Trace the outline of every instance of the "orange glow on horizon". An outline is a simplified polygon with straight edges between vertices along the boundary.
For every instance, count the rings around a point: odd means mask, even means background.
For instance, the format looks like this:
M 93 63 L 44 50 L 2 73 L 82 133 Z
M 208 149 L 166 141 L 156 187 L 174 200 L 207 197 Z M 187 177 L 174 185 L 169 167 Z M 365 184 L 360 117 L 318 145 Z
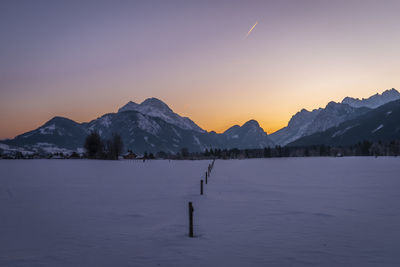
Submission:
M 364 98 L 391 88 L 400 88 L 400 52 L 396 44 L 400 42 L 398 31 L 400 1 L 393 1 L 383 4 L 378 1 L 366 1 L 362 4 L 350 1 L 291 1 L 239 1 L 228 5 L 218 1 L 212 4 L 203 1 L 185 1 L 180 4 L 146 1 L 140 4 L 133 1 L 114 3 L 106 1 L 93 5 L 84 2 L 64 1 L 50 4 L 46 1 L 27 5 L 8 0 L 3 9 L 9 11 L 9 16 L 0 16 L 0 24 L 4 27 L 0 49 L 2 58 L 0 65 L 0 138 L 10 138 L 39 127 L 54 116 L 63 116 L 79 122 L 87 122 L 106 113 L 115 112 L 130 100 L 139 103 L 150 97 L 159 98 L 178 114 L 188 117 L 205 130 L 221 132 L 236 124 L 241 125 L 251 119 L 257 120 L 262 128 L 269 134 L 285 126 L 294 114 L 304 108 L 310 110 L 324 106 L 330 101 L 340 102 L 346 96 Z M 250 38 L 242 39 L 245 32 Z
M 343 94 L 339 97 L 324 96 L 320 99 L 314 98 L 304 104 L 297 101 L 298 97 L 293 97 L 284 102 L 269 103 L 268 107 L 263 106 L 263 101 L 256 97 L 247 102 L 243 103 L 243 98 L 239 95 L 224 104 L 217 98 L 211 101 L 204 98 L 190 105 L 183 99 L 167 97 L 157 97 L 168 105 L 175 112 L 182 116 L 188 117 L 205 130 L 209 132 L 214 131 L 218 133 L 222 133 L 234 125 L 242 125 L 246 122 L 252 119 L 256 120 L 263 129 L 269 134 L 273 133 L 281 128 L 286 127 L 291 117 L 304 108 L 310 111 L 324 106 L 330 101 L 340 102 L 348 94 Z M 26 112 L 30 107 L 20 112 L 14 112 L 7 117 L 7 120 L 0 120 L 0 125 L 6 125 L 13 121 L 18 121 L 18 124 L 11 124 L 15 127 L 1 128 L 1 139 L 9 138 L 13 138 L 18 135 L 38 128 L 52 118 L 56 116 L 66 117 L 79 123 L 88 122 L 108 113 L 115 113 L 122 106 L 131 100 L 139 104 L 147 98 L 147 96 L 134 99 L 125 99 L 115 96 L 116 104 L 112 104 L 107 101 L 100 101 L 90 109 L 85 106 L 84 101 L 76 101 L 72 112 L 70 105 L 64 105 L 55 106 L 52 112 L 45 107 L 39 108 L 36 105 L 36 112 L 32 113 Z M 384 89 L 380 90 L 370 89 L 369 92 L 362 95 L 357 95 L 352 97 L 366 98 L 376 93 L 380 93 L 384 90 L 392 88 L 388 86 Z M 206 107 L 201 103 L 207 103 Z M 73 102 L 73 99 L 66 100 Z M 109 100 L 113 100 L 111 96 Z

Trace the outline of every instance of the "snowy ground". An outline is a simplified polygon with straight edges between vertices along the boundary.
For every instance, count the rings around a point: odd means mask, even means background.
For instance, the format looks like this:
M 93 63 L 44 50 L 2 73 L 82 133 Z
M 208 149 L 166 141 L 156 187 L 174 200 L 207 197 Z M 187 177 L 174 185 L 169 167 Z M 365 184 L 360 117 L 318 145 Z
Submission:
M 400 158 L 302 158 L 217 161 L 203 197 L 199 195 L 199 183 L 210 161 L 149 161 L 145 163 L 128 161 L 49 160 L 36 160 L 0 161 L 0 266 L 262 266 L 400 266 Z M 188 201 L 194 201 L 195 238 L 188 238 Z

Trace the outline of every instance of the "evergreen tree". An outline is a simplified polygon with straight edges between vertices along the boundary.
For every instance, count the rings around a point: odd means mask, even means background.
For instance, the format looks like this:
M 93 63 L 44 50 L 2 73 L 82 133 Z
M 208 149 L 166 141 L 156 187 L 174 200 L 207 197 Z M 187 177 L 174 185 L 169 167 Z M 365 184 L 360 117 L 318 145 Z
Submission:
M 87 154 L 89 158 L 100 158 L 103 153 L 104 146 L 100 136 L 97 132 L 92 132 L 87 136 L 85 140 L 84 147 L 86 150 Z
M 270 147 L 265 147 L 263 153 L 264 158 L 270 158 L 271 156 L 271 151 Z
M 113 134 L 112 139 L 112 145 L 111 154 L 113 159 L 117 160 L 122 153 L 123 149 L 123 142 L 121 136 L 118 134 Z

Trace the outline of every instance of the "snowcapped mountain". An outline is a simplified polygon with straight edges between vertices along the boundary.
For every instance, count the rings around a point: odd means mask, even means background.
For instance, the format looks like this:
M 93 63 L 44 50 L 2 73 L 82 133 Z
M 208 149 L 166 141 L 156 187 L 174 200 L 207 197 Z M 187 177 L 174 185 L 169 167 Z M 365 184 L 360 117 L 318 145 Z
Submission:
M 365 107 L 356 108 L 346 104 L 331 102 L 329 102 L 325 108 L 316 109 L 310 112 L 304 109 L 294 115 L 289 122 L 288 126 L 268 136 L 275 142 L 280 145 L 285 145 L 302 137 L 310 135 L 314 133 L 323 131 L 327 129 L 338 125 L 343 122 L 354 118 L 370 110 Z
M 262 148 L 267 147 L 275 145 L 274 144 L 271 139 L 267 135 L 267 134 L 259 125 L 257 121 L 253 120 L 250 120 L 241 126 L 235 125 L 225 131 L 223 135 L 225 138 L 225 146 L 229 148 Z
M 156 152 L 160 151 L 171 152 L 176 152 L 185 147 L 192 151 L 201 151 L 215 143 L 213 139 L 209 137 L 208 133 L 189 129 L 185 129 L 170 123 L 159 117 L 155 117 L 131 110 L 115 113 L 106 114 L 99 118 L 84 125 L 88 130 L 88 132 L 97 131 L 102 138 L 106 139 L 111 137 L 113 133 L 119 133 L 123 140 L 126 149 L 131 149 L 136 152 Z
M 295 114 L 290 120 L 287 127 L 285 127 L 272 134 L 269 135 L 273 142 L 280 145 L 285 145 L 303 136 L 307 135 L 307 130 L 310 125 L 314 120 L 317 115 L 319 114 L 322 109 L 320 108 L 318 109 L 314 109 L 313 111 L 309 111 L 305 109 L 303 109 Z
M 138 104 L 131 101 L 119 109 L 117 113 L 109 113 L 89 122 L 83 123 L 78 123 L 63 117 L 55 117 L 37 129 L 18 136 L 13 139 L 0 141 L 0 151 L 13 151 L 52 152 L 82 151 L 85 138 L 91 131 L 96 131 L 105 139 L 110 138 L 114 132 L 121 135 L 126 149 L 130 149 L 138 153 L 163 151 L 168 152 L 177 152 L 186 147 L 191 151 L 202 151 L 208 148 L 260 148 L 277 145 L 287 145 L 308 136 L 313 136 L 317 133 L 322 133 L 345 122 L 353 120 L 371 111 L 371 107 L 375 107 L 394 99 L 400 99 L 400 94 L 394 89 L 361 100 L 347 97 L 341 103 L 329 102 L 325 108 L 321 108 L 310 111 L 303 109 L 295 114 L 289 121 L 288 126 L 270 135 L 265 132 L 255 120 L 250 120 L 241 126 L 237 125 L 233 126 L 221 134 L 205 131 L 188 118 L 179 115 L 169 108 L 167 104 L 156 98 L 150 98 Z M 375 127 L 375 132 L 385 132 L 389 127 L 384 122 Z M 346 132 L 351 128 L 338 130 L 336 134 L 330 135 L 333 140 L 342 133 Z
M 84 140 L 88 132 L 82 125 L 66 118 L 60 117 L 54 117 L 36 130 L 31 131 L 18 136 L 11 140 L 5 140 L 1 142 L 11 146 L 25 148 L 22 150 L 26 150 L 36 152 L 46 152 L 50 153 L 57 152 L 70 152 L 73 150 L 77 150 L 82 149 Z
M 372 141 L 383 141 L 388 142 L 400 139 L 400 100 L 396 100 L 388 103 L 370 111 L 351 120 L 348 120 L 335 127 L 330 128 L 324 131 L 303 137 L 289 144 L 291 146 L 296 146 L 317 145 L 321 144 L 330 145 L 351 145 L 365 140 Z
M 354 108 L 347 104 L 336 103 L 332 101 L 328 103 L 326 107 L 319 112 L 312 122 L 307 128 L 306 135 L 312 134 L 316 132 L 320 132 L 337 125 L 347 120 L 349 120 L 359 116 L 365 113 L 371 109 L 365 108 Z
M 148 98 L 140 104 L 135 103 L 131 101 L 129 102 L 118 110 L 118 113 L 128 111 L 136 111 L 149 116 L 154 117 L 160 118 L 165 121 L 169 123 L 177 126 L 183 129 L 196 131 L 201 132 L 206 132 L 193 122 L 193 121 L 186 117 L 182 117 L 172 111 L 167 104 L 156 98 Z
M 368 98 L 364 99 L 364 98 L 360 100 L 359 98 L 345 97 L 342 101 L 341 103 L 351 105 L 349 106 L 356 107 L 366 107 L 374 109 L 389 102 L 394 101 L 400 99 L 400 94 L 396 89 L 392 88 L 393 89 L 387 90 L 385 91 L 381 94 L 378 93 Z
M 279 145 L 286 145 L 298 139 L 315 133 L 324 131 L 332 127 L 337 126 L 341 123 L 355 118 L 369 111 L 394 100 L 400 99 L 400 93 L 395 89 L 385 91 L 381 94 L 376 94 L 366 99 L 361 100 L 357 98 L 345 97 L 341 103 L 331 102 L 328 103 L 325 108 L 314 109 L 313 111 L 308 111 L 303 109 L 292 117 L 287 126 L 268 136 L 272 139 L 272 141 Z
M 116 113 L 109 113 L 89 122 L 83 123 L 78 123 L 63 117 L 55 117 L 37 129 L 18 136 L 11 140 L 2 141 L 4 148 L 11 150 L 19 147 L 28 151 L 41 152 L 68 152 L 78 150 L 82 151 L 85 138 L 89 133 L 94 131 L 98 132 L 103 139 L 109 139 L 114 132 L 121 135 L 126 150 L 130 149 L 138 153 L 163 151 L 168 152 L 177 152 L 184 148 L 194 151 L 202 151 L 208 148 L 259 148 L 273 144 L 270 139 L 256 121 L 252 120 L 246 123 L 242 127 L 238 126 L 234 134 L 230 135 L 228 133 L 218 134 L 214 132 L 206 132 L 189 119 L 182 117 L 175 113 L 163 102 L 152 97 L 139 104 L 130 101 Z

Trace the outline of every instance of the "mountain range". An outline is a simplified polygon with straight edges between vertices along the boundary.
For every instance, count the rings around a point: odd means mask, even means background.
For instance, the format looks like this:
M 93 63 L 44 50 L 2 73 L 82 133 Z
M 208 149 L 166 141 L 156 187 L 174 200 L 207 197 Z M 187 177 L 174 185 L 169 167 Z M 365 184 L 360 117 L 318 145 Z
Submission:
M 369 112 L 376 108 L 392 101 L 399 100 L 400 98 L 400 93 L 394 88 L 385 91 L 381 94 L 376 94 L 366 99 L 362 99 L 346 97 L 340 103 L 332 102 L 334 101 L 328 103 L 325 108 L 321 108 L 310 111 L 303 109 L 291 118 L 287 126 L 270 135 L 269 136 L 275 144 L 284 146 L 302 137 L 311 135 L 318 132 L 322 132 L 332 127 L 337 127 L 340 123 L 357 118 L 359 116 Z
M 96 130 L 103 139 L 109 139 L 114 132 L 122 136 L 125 149 L 130 149 L 138 153 L 163 151 L 174 153 L 186 148 L 192 151 L 201 151 L 212 148 L 261 148 L 275 145 L 256 121 L 251 120 L 241 126 L 237 125 L 233 126 L 224 133 L 220 134 L 205 131 L 188 118 L 182 117 L 171 110 L 167 104 L 156 98 L 149 98 L 139 104 L 130 101 L 115 113 L 109 113 L 87 123 L 78 123 L 64 117 L 55 117 L 37 129 L 18 136 L 13 139 L 1 141 L 0 150 L 12 150 L 18 147 L 22 148 L 26 151 L 33 151 L 49 153 L 61 152 L 66 153 L 70 151 L 83 151 L 84 138 L 90 133 Z
M 120 134 L 123 140 L 125 149 L 130 149 L 138 153 L 163 151 L 173 153 L 185 148 L 191 151 L 203 151 L 210 148 L 237 148 L 242 149 L 261 148 L 278 145 L 339 144 L 348 144 L 365 139 L 377 140 L 381 138 L 385 140 L 392 138 L 400 138 L 398 130 L 400 122 L 400 115 L 397 109 L 396 103 L 400 103 L 400 94 L 395 88 L 365 99 L 360 99 L 345 97 L 341 103 L 329 102 L 324 108 L 320 108 L 309 111 L 303 109 L 295 114 L 290 120 L 287 126 L 272 134 L 268 135 L 255 120 L 250 120 L 241 126 L 237 125 L 232 126 L 223 133 L 207 132 L 190 119 L 179 115 L 170 109 L 168 105 L 156 98 L 149 98 L 139 104 L 130 101 L 115 113 L 106 114 L 89 122 L 79 123 L 67 118 L 59 117 L 53 118 L 37 129 L 0 142 L 0 152 L 15 151 L 52 153 L 59 152 L 68 153 L 74 151 L 83 152 L 83 146 L 85 138 L 88 134 L 94 131 L 98 132 L 102 138 L 106 139 L 111 137 L 114 132 Z M 366 131 L 361 134 L 355 134 L 359 131 Z
M 287 145 L 290 146 L 300 146 L 317 145 L 321 144 L 339 146 L 345 146 L 354 144 L 363 140 L 374 141 L 372 142 L 399 140 L 400 138 L 400 100 L 396 100 L 383 105 L 354 119 L 346 121 L 325 131 L 315 133 L 311 135 L 300 138 L 295 141 Z

